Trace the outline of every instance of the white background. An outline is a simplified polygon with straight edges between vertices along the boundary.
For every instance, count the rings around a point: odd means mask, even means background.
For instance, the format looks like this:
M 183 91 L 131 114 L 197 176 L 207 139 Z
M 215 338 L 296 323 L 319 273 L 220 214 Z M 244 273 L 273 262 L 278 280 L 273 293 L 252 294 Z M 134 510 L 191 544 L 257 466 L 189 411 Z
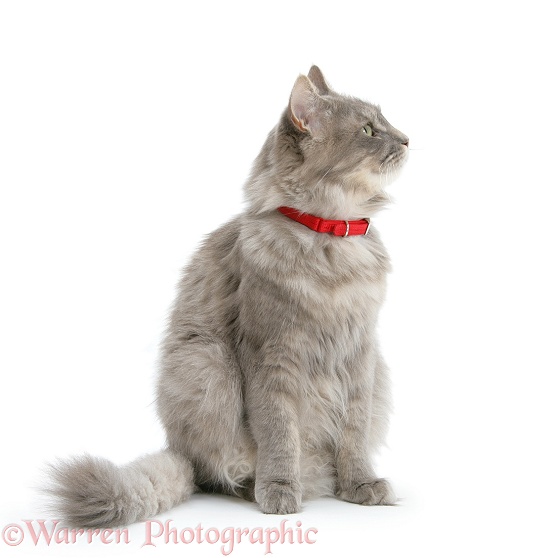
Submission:
M 0 461 L 0 525 L 45 517 L 31 487 L 40 482 L 39 470 L 47 460 L 87 451 L 123 463 L 164 444 L 152 403 L 158 344 L 181 267 L 204 236 L 243 209 L 241 188 L 259 148 L 284 107 L 296 76 L 317 63 L 335 89 L 380 103 L 386 117 L 412 139 L 409 166 L 390 191 L 396 203 L 375 219 L 395 263 L 380 327 L 381 344 L 393 372 L 395 407 L 388 447 L 379 458 L 379 474 L 391 478 L 402 501 L 395 508 L 365 508 L 328 499 L 306 503 L 302 514 L 288 518 L 318 529 L 316 544 L 275 546 L 275 555 L 410 556 L 549 556 L 548 401 L 549 386 L 548 149 L 550 137 L 547 28 L 541 2 L 352 2 L 204 3 L 95 1 L 5 1 L 0 4 L 0 344 L 2 457 Z M 230 498 L 200 495 L 164 516 L 178 527 L 277 526 L 280 518 L 262 515 L 254 505 Z M 145 537 L 143 524 L 131 527 L 132 545 L 33 546 L 28 539 L 11 551 L 13 556 L 102 555 L 136 552 Z M 139 552 L 221 557 L 219 545 L 159 545 Z M 243 544 L 232 555 L 263 556 L 264 546 Z

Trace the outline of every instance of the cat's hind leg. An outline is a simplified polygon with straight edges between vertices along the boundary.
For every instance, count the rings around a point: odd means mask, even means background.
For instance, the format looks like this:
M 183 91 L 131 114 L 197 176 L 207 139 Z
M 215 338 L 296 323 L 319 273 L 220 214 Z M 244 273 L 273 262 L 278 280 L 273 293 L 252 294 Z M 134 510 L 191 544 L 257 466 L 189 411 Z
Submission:
M 241 373 L 231 349 L 221 340 L 198 336 L 179 344 L 171 351 L 165 351 L 158 388 L 158 411 L 165 428 L 169 448 L 190 458 L 195 470 L 195 483 L 211 491 L 233 494 L 244 497 L 250 493 L 246 488 L 254 477 L 255 447 L 247 428 L 244 411 Z

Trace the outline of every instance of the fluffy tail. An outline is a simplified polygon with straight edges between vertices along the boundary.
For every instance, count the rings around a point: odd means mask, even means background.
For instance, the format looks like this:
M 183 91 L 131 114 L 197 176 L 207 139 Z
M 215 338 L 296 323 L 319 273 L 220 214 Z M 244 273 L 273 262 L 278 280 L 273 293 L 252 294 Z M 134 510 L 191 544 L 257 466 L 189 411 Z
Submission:
M 186 458 L 166 450 L 158 453 L 146 455 L 123 467 L 118 467 L 108 460 L 87 455 L 75 458 L 50 466 L 52 483 L 45 491 L 54 496 L 54 508 L 60 518 L 73 526 L 85 528 L 110 527 L 124 525 L 143 520 L 172 508 L 188 498 L 195 490 L 192 465 Z

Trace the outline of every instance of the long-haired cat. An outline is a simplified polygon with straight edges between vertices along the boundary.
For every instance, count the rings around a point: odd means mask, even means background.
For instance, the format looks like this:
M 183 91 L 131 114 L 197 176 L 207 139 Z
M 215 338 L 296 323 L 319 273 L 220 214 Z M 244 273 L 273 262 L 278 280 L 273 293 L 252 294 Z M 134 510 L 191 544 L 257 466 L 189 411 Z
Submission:
M 396 176 L 407 158 L 408 138 L 384 119 L 378 106 L 334 92 L 314 65 L 307 76 L 298 76 L 286 109 L 260 151 L 245 187 L 248 204 L 245 212 L 209 235 L 185 269 L 164 340 L 157 391 L 157 410 L 166 432 L 166 449 L 119 467 L 106 460 L 85 455 L 51 467 L 57 510 L 68 523 L 83 527 L 115 526 L 149 518 L 182 502 L 197 490 L 237 495 L 256 502 L 263 513 L 288 514 L 300 511 L 303 498 L 331 494 L 360 505 L 392 504 L 396 499 L 389 483 L 375 474 L 371 457 L 383 441 L 387 428 L 390 403 L 388 372 L 378 348 L 376 336 L 377 313 L 384 296 L 389 257 L 369 219 L 388 200 L 382 188 Z

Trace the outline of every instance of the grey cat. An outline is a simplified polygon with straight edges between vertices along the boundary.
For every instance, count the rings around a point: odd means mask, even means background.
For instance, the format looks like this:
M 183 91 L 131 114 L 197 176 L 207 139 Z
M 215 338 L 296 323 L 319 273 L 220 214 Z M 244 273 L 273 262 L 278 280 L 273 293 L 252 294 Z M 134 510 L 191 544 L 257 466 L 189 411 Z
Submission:
M 197 490 L 236 495 L 256 502 L 263 513 L 288 514 L 300 511 L 303 499 L 332 493 L 344 500 L 362 505 L 393 504 L 396 500 L 389 482 L 376 476 L 371 459 L 386 435 L 390 405 L 388 372 L 378 348 L 375 329 L 389 265 L 387 253 L 368 219 L 387 202 L 383 187 L 397 175 L 408 155 L 408 138 L 388 123 L 377 106 L 333 92 L 316 66 L 297 78 L 288 105 L 257 157 L 245 188 L 248 205 L 244 213 L 210 234 L 184 271 L 164 341 L 157 390 L 157 410 L 166 431 L 167 449 L 119 467 L 104 459 L 84 455 L 51 467 L 57 512 L 70 524 L 85 527 L 115 526 L 145 519 L 181 503 Z M 328 223 L 330 232 L 312 231 L 312 222 Z

